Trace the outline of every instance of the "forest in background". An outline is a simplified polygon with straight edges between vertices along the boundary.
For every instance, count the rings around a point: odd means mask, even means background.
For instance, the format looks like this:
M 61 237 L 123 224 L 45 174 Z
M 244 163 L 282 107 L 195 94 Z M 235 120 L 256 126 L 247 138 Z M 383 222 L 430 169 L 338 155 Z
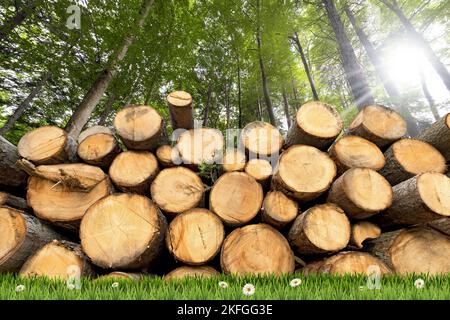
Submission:
M 168 120 L 166 95 L 173 90 L 186 90 L 193 98 L 196 118 L 204 125 L 221 129 L 242 127 L 250 121 L 261 120 L 272 123 L 285 133 L 298 107 L 308 100 L 320 100 L 337 106 L 347 125 L 360 107 L 377 102 L 391 107 L 407 118 L 411 137 L 449 111 L 450 89 L 450 75 L 447 67 L 450 62 L 449 30 L 450 2 L 443 0 L 354 0 L 154 0 L 78 0 L 5 0 L 0 5 L 0 133 L 14 144 L 29 130 L 44 125 L 56 125 L 66 129 L 72 136 L 77 136 L 85 125 L 110 124 L 116 111 L 130 104 L 145 104 L 153 106 Z

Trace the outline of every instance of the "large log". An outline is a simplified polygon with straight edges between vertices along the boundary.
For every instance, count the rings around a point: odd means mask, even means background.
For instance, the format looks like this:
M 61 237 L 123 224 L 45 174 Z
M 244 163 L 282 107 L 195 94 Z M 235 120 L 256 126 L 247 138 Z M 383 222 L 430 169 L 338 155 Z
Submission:
M 167 97 L 167 102 L 168 102 L 171 121 L 172 128 L 174 131 L 179 128 L 188 129 L 192 129 L 194 126 L 194 122 L 192 106 L 192 98 L 190 94 L 184 91 L 175 91 L 170 93 Z
M 279 191 L 271 191 L 266 194 L 264 200 L 262 210 L 262 221 L 269 224 L 278 229 L 282 228 L 291 222 L 296 218 L 299 213 L 299 207 L 297 203 Z
M 397 226 L 404 226 L 425 223 L 445 217 L 450 217 L 450 178 L 443 174 L 430 172 L 427 172 L 405 181 L 393 187 L 394 196 L 392 206 L 386 210 L 383 214 L 378 217 L 377 222 L 382 226 L 392 227 Z
M 121 150 L 119 145 L 111 130 L 108 128 L 101 126 L 94 126 L 82 132 L 78 139 L 78 146 L 77 153 L 80 159 L 89 164 L 96 165 L 104 168 L 108 168 L 114 159 Z
M 268 160 L 262 159 L 250 159 L 247 163 L 245 167 L 245 172 L 251 176 L 265 188 L 269 186 L 270 182 L 270 177 L 271 179 L 273 169 L 271 164 Z
M 72 277 L 89 277 L 94 275 L 94 271 L 87 257 L 82 251 L 80 245 L 69 241 L 62 241 L 54 240 L 37 251 L 36 253 L 29 257 L 20 270 L 19 275 L 24 277 L 43 276 L 50 278 L 54 278 L 66 280 Z
M 225 172 L 239 171 L 243 171 L 245 167 L 246 163 L 246 159 L 245 154 L 238 149 L 232 148 L 234 149 L 231 149 L 227 150 L 223 158 L 222 169 Z
M 162 167 L 166 168 L 181 164 L 182 162 L 177 148 L 169 145 L 161 145 L 156 151 L 156 156 L 158 160 Z
M 393 186 L 414 176 L 426 172 L 431 171 L 441 173 L 446 173 L 446 161 L 439 151 L 429 144 L 420 140 L 405 138 L 394 143 L 385 153 L 386 165 L 379 171 Z
M 392 188 L 386 179 L 374 170 L 365 168 L 354 168 L 347 171 L 334 182 L 327 197 L 327 201 L 336 204 L 342 208 L 349 217 L 356 219 L 363 219 L 374 215 L 390 207 L 392 203 L 393 193 Z
M 70 161 L 74 161 L 76 158 L 76 153 L 77 145 L 73 138 L 69 137 L 63 129 L 55 126 L 44 126 L 33 130 L 24 135 L 20 140 L 18 144 L 18 151 L 20 156 L 36 164 L 55 164 Z
M 167 223 L 165 218 L 151 200 L 144 196 L 135 194 L 115 194 L 104 198 L 98 201 L 88 209 L 82 220 L 80 228 L 80 237 L 83 250 L 90 258 L 93 263 L 103 268 L 139 269 L 148 267 L 151 262 L 159 255 L 163 247 L 165 233 L 167 228 Z
M 255 158 L 256 155 L 267 156 L 278 155 L 284 143 L 284 139 L 283 137 L 277 128 L 268 123 L 260 121 L 256 121 L 248 124 L 242 130 L 240 139 L 243 145 L 249 154 L 249 158 Z
M 263 199 L 263 191 L 261 186 L 254 178 L 243 172 L 229 172 L 221 176 L 213 185 L 210 195 L 210 209 L 222 219 L 226 225 L 235 226 L 243 225 L 253 219 L 258 213 L 261 208 Z
M 351 232 L 350 245 L 355 247 L 359 249 L 363 248 L 363 242 L 369 239 L 374 239 L 381 235 L 381 231 L 380 227 L 373 223 L 366 221 L 359 221 L 352 225 Z
M 342 209 L 333 204 L 323 204 L 314 206 L 298 216 L 291 227 L 288 234 L 288 239 L 291 245 L 295 248 L 298 253 L 308 255 L 336 252 L 346 247 L 350 239 L 351 228 L 349 220 Z
M 294 145 L 283 152 L 280 157 L 272 179 L 272 189 L 278 190 L 283 192 L 287 195 L 301 201 L 307 201 L 316 198 L 329 189 L 336 175 L 336 166 L 333 160 L 329 157 L 327 153 L 321 151 L 314 147 L 303 145 Z
M 337 175 L 339 176 L 347 170 L 351 168 L 368 168 L 377 171 L 381 169 L 385 164 L 385 159 L 383 154 L 377 145 L 366 139 L 356 136 L 348 135 L 350 136 L 344 136 L 338 139 L 330 148 L 329 153 L 331 157 L 335 162 L 337 166 Z
M 4 192 L 0 192 L 0 206 L 6 206 L 14 208 L 23 211 L 29 211 L 30 209 L 25 199 L 18 197 L 12 195 Z
M 405 120 L 393 110 L 381 105 L 371 105 L 363 108 L 351 123 L 348 129 L 348 134 L 360 136 L 376 144 L 378 147 L 383 148 L 403 137 L 407 132 L 407 125 Z
M 164 281 L 175 280 L 179 280 L 185 278 L 193 277 L 198 278 L 206 278 L 218 276 L 221 274 L 213 268 L 209 266 L 183 266 L 173 270 L 164 276 Z
M 377 238 L 367 242 L 367 251 L 384 261 L 394 272 L 401 274 L 415 273 L 416 274 L 427 273 L 431 275 L 436 274 L 445 274 L 450 272 L 450 237 L 430 228 L 416 227 L 417 228 L 405 229 L 383 233 Z
M 213 259 L 220 250 L 225 234 L 223 225 L 220 219 L 214 214 L 208 210 L 199 208 L 194 208 L 178 215 L 173 219 L 169 226 L 166 236 L 166 244 L 171 254 L 178 260 L 190 265 L 199 265 L 204 264 Z
M 417 139 L 424 141 L 434 146 L 438 150 L 440 151 L 447 161 L 450 161 L 450 112 L 446 115 L 436 122 L 431 126 L 418 135 Z
M 340 133 L 342 129 L 342 122 L 341 118 L 333 106 L 319 101 L 311 101 L 302 105 L 298 110 L 294 121 L 287 134 L 285 146 L 289 147 L 296 144 L 304 144 L 313 146 L 321 150 L 326 150 L 333 142 Z
M 22 171 L 15 167 L 15 163 L 19 158 L 17 148 L 7 140 L 4 137 L 0 136 L 0 172 L 2 173 L 0 176 L 0 186 L 22 187 L 26 185 L 27 175 Z
M 109 175 L 112 181 L 117 188 L 124 192 L 136 193 L 145 195 L 149 193 L 151 184 L 159 171 L 157 159 L 151 152 L 143 151 L 126 151 L 117 156 L 112 163 L 109 169 Z
M 203 199 L 205 188 L 199 176 L 195 172 L 183 167 L 174 167 L 172 168 L 166 168 L 159 173 L 151 185 L 151 197 L 160 208 L 167 214 L 175 214 L 183 212 L 198 206 Z
M 117 133 L 120 137 L 122 141 L 128 149 L 141 150 L 153 150 L 157 148 L 161 138 L 165 132 L 165 128 L 163 126 L 163 120 L 159 113 L 156 110 L 149 106 L 144 106 L 130 106 L 125 108 L 118 112 L 114 120 L 114 127 Z
M 0 207 L 0 272 L 13 272 L 18 271 L 29 256 L 33 254 L 47 243 L 55 239 L 62 239 L 62 236 L 57 233 L 48 226 L 40 222 L 36 217 L 25 214 L 18 210 L 6 207 Z
M 236 229 L 231 232 L 224 241 L 221 253 L 221 266 L 224 273 L 229 274 L 243 275 L 248 274 L 274 274 L 279 275 L 293 273 L 295 268 L 294 254 L 291 250 L 287 241 L 278 231 L 266 224 L 255 224 Z

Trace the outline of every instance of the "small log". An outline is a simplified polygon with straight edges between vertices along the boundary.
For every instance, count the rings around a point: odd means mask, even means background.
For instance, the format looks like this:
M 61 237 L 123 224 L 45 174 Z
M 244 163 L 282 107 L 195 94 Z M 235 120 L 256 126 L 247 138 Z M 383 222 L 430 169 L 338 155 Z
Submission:
M 363 108 L 354 119 L 349 126 L 347 134 L 360 136 L 376 144 L 379 148 L 383 148 L 398 140 L 407 134 L 407 125 L 405 120 L 401 116 L 391 109 L 381 105 L 371 105 Z
M 135 194 L 115 194 L 101 199 L 89 208 L 82 220 L 80 228 L 80 237 L 83 250 L 90 258 L 95 265 L 108 269 L 119 268 L 124 270 L 146 268 L 157 258 L 163 247 L 164 238 L 167 227 L 167 223 L 165 218 L 151 200 L 144 196 Z
M 151 184 L 159 171 L 157 159 L 151 152 L 143 151 L 126 151 L 117 156 L 112 163 L 109 169 L 109 175 L 112 181 L 117 188 L 124 192 L 136 193 L 144 195 L 148 194 L 150 189 Z
M 268 123 L 260 121 L 256 121 L 248 124 L 242 130 L 240 139 L 243 145 L 249 154 L 249 158 L 255 158 L 256 155 L 267 156 L 278 155 L 284 143 L 284 139 L 283 137 L 277 128 Z
M 429 144 L 420 140 L 405 138 L 394 143 L 385 153 L 386 165 L 379 171 L 393 186 L 414 176 L 422 173 L 432 171 L 432 172 L 445 173 L 446 171 L 446 161 L 439 151 Z
M 381 235 L 381 230 L 376 224 L 366 221 L 360 221 L 354 224 L 353 224 L 351 228 L 351 232 L 350 245 L 355 247 L 359 249 L 363 249 L 363 242 L 369 239 L 374 239 Z
M 282 228 L 291 222 L 296 218 L 299 213 L 299 207 L 297 203 L 279 191 L 271 191 L 266 194 L 264 200 L 262 210 L 262 221 L 269 224 L 278 229 Z
M 161 145 L 156 151 L 156 156 L 158 160 L 162 167 L 167 168 L 175 166 L 181 164 L 182 162 L 177 148 L 167 145 Z
M 271 164 L 268 160 L 262 159 L 252 159 L 247 162 L 245 168 L 245 172 L 251 176 L 265 188 L 270 185 L 270 177 L 271 179 L 273 169 Z
M 334 203 L 341 207 L 350 218 L 359 219 L 363 219 L 375 215 L 391 206 L 392 202 L 393 194 L 392 188 L 386 179 L 375 171 L 371 169 L 361 168 L 354 168 L 347 171 L 334 182 L 327 197 L 327 202 Z
M 19 158 L 17 148 L 7 140 L 4 137 L 0 136 L 0 172 L 2 173 L 0 176 L 0 187 L 2 186 L 6 187 L 7 186 L 18 188 L 26 186 L 27 177 L 26 173 L 18 169 L 15 165 L 16 162 Z
M 111 130 L 108 128 L 100 126 L 94 126 L 82 132 L 79 137 L 77 153 L 80 159 L 89 164 L 95 165 L 104 168 L 108 168 L 114 159 L 121 151 L 120 147 Z
M 255 224 L 236 229 L 231 232 L 224 241 L 221 253 L 221 266 L 224 273 L 229 274 L 241 275 L 256 274 L 273 274 L 277 275 L 294 273 L 295 265 L 294 255 L 286 239 L 275 229 L 266 224 Z
M 95 280 L 95 281 L 99 281 L 107 279 L 118 280 L 126 280 L 139 281 L 147 277 L 148 277 L 148 275 L 144 273 L 137 273 L 118 271 L 114 271 L 112 272 L 101 276 L 96 279 Z
M 342 130 L 343 124 L 340 116 L 334 107 L 325 103 L 317 101 L 311 101 L 302 105 L 298 110 L 294 121 L 287 134 L 285 146 L 286 148 L 297 144 L 303 144 L 313 146 L 324 151 L 330 146 Z
M 210 209 L 222 219 L 226 225 L 233 226 L 238 226 L 247 223 L 255 217 L 261 209 L 263 198 L 263 191 L 261 186 L 254 178 L 243 172 L 229 172 L 221 176 L 215 183 L 212 188 L 210 195 Z
M 232 148 L 234 149 L 231 149 L 227 150 L 223 158 L 223 162 L 222 167 L 223 172 L 243 171 L 245 167 L 246 163 L 246 159 L 245 154 L 238 149 Z
M 194 122 L 192 106 L 192 98 L 190 94 L 184 91 L 174 91 L 167 96 L 167 100 L 169 107 L 172 129 L 175 130 L 179 128 L 190 129 L 194 128 Z
M 335 205 L 326 203 L 312 207 L 297 217 L 289 231 L 288 235 L 288 239 L 290 243 L 296 250 L 300 254 L 310 255 L 334 252 L 338 251 L 346 247 L 350 239 L 351 228 L 349 220 L 342 209 Z
M 6 206 L 14 208 L 23 211 L 29 211 L 30 209 L 25 199 L 18 197 L 12 195 L 4 192 L 0 192 L 0 206 Z
M 303 145 L 294 145 L 283 152 L 280 157 L 272 179 L 272 189 L 281 191 L 287 195 L 301 201 L 308 201 L 316 198 L 329 189 L 336 175 L 336 166 L 334 162 L 327 153 L 321 151 L 314 147 Z
M 440 151 L 446 160 L 446 161 L 450 161 L 450 112 L 446 115 L 436 122 L 431 126 L 418 135 L 417 139 L 424 141 L 430 144 Z
M 219 276 L 221 274 L 216 270 L 209 266 L 183 266 L 173 270 L 164 276 L 164 281 L 176 280 L 180 280 L 186 278 L 207 278 Z

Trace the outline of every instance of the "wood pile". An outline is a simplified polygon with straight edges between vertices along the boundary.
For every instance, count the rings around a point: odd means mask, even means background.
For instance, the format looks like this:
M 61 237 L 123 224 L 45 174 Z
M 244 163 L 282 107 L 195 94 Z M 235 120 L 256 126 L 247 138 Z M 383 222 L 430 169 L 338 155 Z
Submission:
M 298 270 L 306 273 L 357 273 L 370 274 L 375 267 L 382 273 L 450 273 L 450 179 L 447 173 L 450 151 L 450 114 L 445 116 L 414 139 L 406 137 L 406 123 L 399 114 L 382 105 L 372 105 L 361 109 L 344 133 L 342 120 L 333 106 L 316 101 L 307 103 L 300 107 L 285 138 L 273 125 L 259 121 L 247 124 L 240 133 L 238 146 L 225 146 L 226 140 L 221 131 L 211 128 L 195 128 L 191 95 L 177 91 L 167 97 L 171 128 L 177 130 L 176 141 L 168 144 L 164 118 L 154 108 L 140 105 L 127 106 L 116 114 L 113 129 L 99 126 L 88 128 L 74 142 L 63 129 L 52 126 L 39 127 L 23 136 L 17 148 L 0 137 L 0 272 L 16 272 L 24 276 L 41 275 L 66 279 L 75 273 L 82 276 L 140 279 L 151 274 L 162 275 L 167 280 L 193 276 L 208 277 L 223 272 L 227 274 L 287 274 Z M 16 191 L 26 184 L 26 198 Z

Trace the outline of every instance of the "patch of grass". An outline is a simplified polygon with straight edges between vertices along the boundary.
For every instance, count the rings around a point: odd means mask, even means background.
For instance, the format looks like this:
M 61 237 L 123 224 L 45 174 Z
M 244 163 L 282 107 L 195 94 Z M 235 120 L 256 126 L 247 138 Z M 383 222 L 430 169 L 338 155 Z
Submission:
M 94 281 L 87 279 L 81 279 L 81 289 L 69 289 L 64 281 L 51 280 L 44 278 L 20 278 L 14 275 L 0 275 L 0 299 L 81 299 L 108 300 L 135 299 L 139 300 L 156 299 L 205 299 L 210 300 L 257 299 L 264 300 L 289 299 L 300 300 L 333 299 L 340 300 L 345 299 L 360 300 L 385 299 L 392 300 L 415 299 L 450 299 L 450 275 L 429 277 L 425 275 L 417 276 L 386 276 L 381 279 L 381 288 L 371 290 L 366 286 L 367 278 L 363 276 L 345 276 L 311 275 L 306 277 L 299 274 L 290 276 L 274 277 L 270 276 L 264 277 L 235 277 L 222 275 L 214 278 L 204 279 L 194 278 L 170 281 L 165 281 L 158 277 L 149 277 L 140 281 L 107 279 Z M 255 295 L 249 297 L 243 296 L 242 287 L 247 283 L 252 283 L 256 289 Z M 415 288 L 414 281 L 419 278 L 425 279 L 425 286 L 421 289 Z M 294 288 L 289 285 L 290 281 L 296 277 L 302 279 L 302 284 Z M 228 282 L 228 288 L 223 289 L 218 286 L 219 280 Z M 16 292 L 17 285 L 25 285 L 24 291 Z M 120 284 L 116 287 L 111 286 L 115 282 Z

